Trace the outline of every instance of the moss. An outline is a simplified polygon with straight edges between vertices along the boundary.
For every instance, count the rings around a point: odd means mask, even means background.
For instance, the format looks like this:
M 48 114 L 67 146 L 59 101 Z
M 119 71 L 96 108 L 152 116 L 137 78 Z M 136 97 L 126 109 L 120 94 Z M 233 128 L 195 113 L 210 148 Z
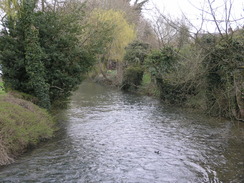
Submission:
M 32 103 L 15 97 L 9 94 L 0 95 L 0 165 L 11 163 L 13 159 L 23 152 L 27 150 L 30 145 L 35 145 L 42 140 L 47 139 L 52 137 L 54 130 L 54 120 L 45 110 L 40 108 Z

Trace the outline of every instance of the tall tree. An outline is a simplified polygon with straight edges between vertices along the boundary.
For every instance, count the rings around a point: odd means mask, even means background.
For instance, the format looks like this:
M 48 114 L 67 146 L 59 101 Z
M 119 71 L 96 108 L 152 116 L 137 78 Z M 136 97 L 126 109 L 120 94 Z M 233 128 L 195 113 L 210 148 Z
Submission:
M 8 4 L 10 7 L 11 11 L 6 11 L 5 25 L 5 29 L 1 38 L 2 44 L 1 53 L 2 57 L 1 61 L 3 68 L 3 78 L 7 86 L 13 89 L 19 90 L 33 95 L 37 97 L 38 103 L 41 107 L 49 109 L 50 107 L 49 91 L 48 86 L 45 79 L 45 69 L 42 60 L 43 55 L 42 50 L 39 43 L 39 33 L 38 29 L 34 25 L 34 18 L 35 14 L 34 10 L 36 6 L 37 2 L 36 0 L 25 0 L 14 2 L 10 0 Z M 5 47 L 3 44 L 9 45 Z M 12 57 L 10 54 L 7 53 L 12 53 Z M 17 14 L 13 14 L 13 12 Z
M 13 89 L 30 94 L 36 97 L 40 106 L 48 109 L 50 107 L 50 103 L 53 103 L 58 100 L 64 100 L 71 95 L 71 92 L 81 83 L 83 76 L 91 67 L 94 60 L 94 56 L 90 50 L 85 50 L 80 43 L 78 37 L 83 30 L 81 25 L 78 23 L 83 15 L 82 11 L 83 5 L 75 10 L 76 11 L 68 14 L 64 13 L 62 9 L 52 10 L 43 12 L 35 9 L 36 2 L 32 0 L 25 0 L 20 10 L 16 19 L 6 16 L 2 23 L 4 27 L 1 33 L 0 42 L 0 61 L 3 72 L 3 78 L 7 86 Z M 80 16 L 75 16 L 79 10 Z
M 136 34 L 133 25 L 130 24 L 126 21 L 124 13 L 120 11 L 95 9 L 92 14 L 90 19 L 93 23 L 94 24 L 98 26 L 93 37 L 98 33 L 99 36 L 98 40 L 103 40 L 101 41 L 97 41 L 105 44 L 101 45 L 103 48 L 102 52 L 98 55 L 99 60 L 100 64 L 100 69 L 105 78 L 106 78 L 106 76 L 104 72 L 103 74 L 102 67 L 102 63 L 104 63 L 108 60 L 113 60 L 118 62 L 122 62 L 125 53 L 125 49 L 127 45 L 133 41 L 136 38 Z M 97 32 L 97 30 L 99 30 L 100 25 L 107 27 L 105 28 L 107 29 L 100 31 L 102 32 Z M 102 37 L 99 35 L 102 35 L 106 37 Z M 108 40 L 105 43 L 104 40 Z
M 50 109 L 51 103 L 50 105 L 49 90 L 49 86 L 45 78 L 45 69 L 44 65 L 42 61 L 43 57 L 43 53 L 40 45 L 39 38 L 39 33 L 38 29 L 34 26 L 34 10 L 36 5 L 36 1 L 32 0 L 25 0 L 23 4 L 23 6 L 20 10 L 22 22 L 23 27 L 25 31 L 24 32 L 25 40 L 24 44 L 25 50 L 25 66 L 27 74 L 27 76 L 29 79 L 28 84 L 28 88 L 32 88 L 30 89 L 33 90 L 33 94 L 37 97 L 39 102 L 37 103 L 42 107 L 48 109 Z

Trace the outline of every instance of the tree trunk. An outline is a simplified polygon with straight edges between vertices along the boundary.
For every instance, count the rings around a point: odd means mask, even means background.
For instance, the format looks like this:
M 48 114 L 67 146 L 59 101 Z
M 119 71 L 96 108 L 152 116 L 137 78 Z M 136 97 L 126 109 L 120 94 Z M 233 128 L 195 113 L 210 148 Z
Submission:
M 117 67 L 116 65 L 117 69 L 117 81 L 118 83 L 116 84 L 121 85 L 123 81 L 123 63 L 118 61 L 117 61 Z
M 45 3 L 44 5 L 45 1 L 46 0 L 41 0 L 42 10 L 43 13 L 45 10 Z
M 101 58 L 99 60 L 99 68 L 101 73 L 105 80 L 109 82 L 110 83 L 112 83 L 112 79 L 111 81 L 104 72 L 103 69 L 103 64 Z

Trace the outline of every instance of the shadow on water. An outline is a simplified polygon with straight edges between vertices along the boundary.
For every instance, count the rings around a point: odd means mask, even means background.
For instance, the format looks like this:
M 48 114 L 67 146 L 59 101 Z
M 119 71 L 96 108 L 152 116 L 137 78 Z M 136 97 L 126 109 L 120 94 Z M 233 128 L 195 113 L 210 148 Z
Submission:
M 165 106 L 158 101 L 149 97 L 143 97 L 132 94 L 128 94 L 89 82 L 84 82 L 74 94 L 69 109 L 58 114 L 62 128 L 53 140 L 26 154 L 15 163 L 0 170 L 0 182 L 132 182 L 144 183 L 153 182 L 242 182 L 244 169 L 244 124 L 209 117 L 177 108 Z

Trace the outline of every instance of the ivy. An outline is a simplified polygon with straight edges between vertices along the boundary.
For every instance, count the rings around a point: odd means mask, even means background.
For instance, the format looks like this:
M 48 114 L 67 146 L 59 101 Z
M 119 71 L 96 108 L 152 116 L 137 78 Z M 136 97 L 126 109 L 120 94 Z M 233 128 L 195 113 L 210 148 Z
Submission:
M 3 73 L 3 79 L 7 88 L 17 90 L 32 95 L 38 99 L 37 104 L 42 107 L 48 109 L 50 108 L 52 104 L 59 100 L 64 101 L 70 96 L 72 91 L 76 89 L 83 79 L 83 75 L 87 73 L 94 63 L 95 57 L 92 51 L 88 49 L 84 49 L 79 42 L 78 36 L 82 31 L 82 25 L 79 23 L 84 15 L 78 7 L 76 11 L 69 14 L 63 14 L 58 11 L 54 12 L 53 11 L 41 12 L 36 10 L 36 0 L 23 0 L 15 20 L 10 16 L 6 16 L 3 21 L 3 28 L 0 39 L 0 61 Z
M 173 47 L 166 47 L 159 50 L 155 50 L 151 52 L 148 56 L 145 63 L 146 66 L 151 73 L 151 74 L 157 78 L 159 78 L 163 77 L 163 75 L 168 73 L 172 71 L 177 61 L 177 55 Z

